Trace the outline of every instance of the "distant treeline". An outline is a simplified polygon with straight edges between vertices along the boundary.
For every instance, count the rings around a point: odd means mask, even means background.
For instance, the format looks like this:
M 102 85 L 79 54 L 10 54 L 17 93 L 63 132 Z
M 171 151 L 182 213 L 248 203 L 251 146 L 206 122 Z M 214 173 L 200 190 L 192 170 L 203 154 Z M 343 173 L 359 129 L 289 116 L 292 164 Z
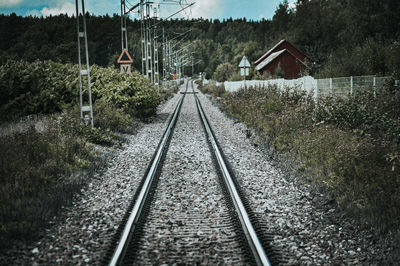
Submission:
M 317 62 L 309 68 L 311 74 L 321 77 L 360 75 L 391 75 L 400 76 L 400 2 L 396 0 L 338 0 L 334 1 L 322 0 L 298 0 L 295 9 L 290 8 L 287 1 L 283 1 L 277 8 L 272 20 L 250 21 L 243 19 L 232 19 L 216 20 L 198 19 L 188 20 L 178 19 L 165 21 L 158 26 L 158 34 L 162 34 L 162 27 L 170 40 L 180 33 L 191 30 L 177 47 L 192 43 L 191 50 L 199 61 L 194 68 L 194 72 L 205 71 L 209 77 L 220 79 L 215 71 L 218 66 L 225 63 L 224 77 L 231 78 L 237 71 L 237 65 L 244 54 L 253 62 L 281 39 L 287 39 Z M 59 62 L 77 63 L 76 25 L 74 18 L 63 15 L 44 18 L 30 17 L 20 17 L 13 14 L 6 16 L 0 14 L 0 62 L 4 63 L 7 59 L 23 59 L 29 61 L 50 59 Z M 120 40 L 120 19 L 119 15 L 107 16 L 94 16 L 87 14 L 90 63 L 106 66 L 115 64 L 121 49 Z M 134 68 L 141 70 L 140 21 L 128 21 L 129 49 L 134 58 Z M 189 66 L 185 71 L 189 76 L 192 70 Z

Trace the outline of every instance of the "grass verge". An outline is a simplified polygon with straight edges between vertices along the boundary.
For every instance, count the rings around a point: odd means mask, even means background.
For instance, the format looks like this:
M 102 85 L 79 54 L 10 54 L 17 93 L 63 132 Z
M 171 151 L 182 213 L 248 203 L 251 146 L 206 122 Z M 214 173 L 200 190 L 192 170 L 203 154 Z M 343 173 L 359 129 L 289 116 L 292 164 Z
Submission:
M 12 240 L 26 240 L 33 239 L 37 234 L 39 229 L 47 225 L 48 221 L 59 212 L 61 206 L 67 205 L 71 202 L 73 194 L 79 191 L 81 187 L 93 172 L 97 168 L 102 164 L 103 158 L 95 149 L 95 144 L 117 147 L 123 140 L 118 132 L 130 133 L 133 129 L 133 118 L 114 105 L 99 100 L 94 106 L 94 111 L 98 118 L 95 123 L 95 128 L 88 127 L 80 124 L 78 108 L 73 108 L 62 113 L 42 117 L 40 122 L 32 123 L 27 127 L 0 136 L 0 247 L 4 249 Z
M 372 225 L 378 232 L 386 234 L 399 243 L 400 234 L 400 111 L 398 103 L 400 102 L 400 92 L 397 88 L 390 86 L 376 94 L 367 91 L 355 93 L 346 98 L 325 98 L 316 102 L 312 96 L 298 90 L 288 88 L 282 91 L 273 86 L 266 88 L 251 88 L 233 93 L 222 93 L 220 101 L 228 112 L 250 127 L 256 129 L 273 149 L 281 153 L 289 154 L 298 161 L 297 170 L 305 173 L 313 183 L 319 185 L 334 196 L 340 208 L 347 214 L 359 219 L 363 224 Z M 212 84 L 201 89 L 216 96 L 218 89 Z

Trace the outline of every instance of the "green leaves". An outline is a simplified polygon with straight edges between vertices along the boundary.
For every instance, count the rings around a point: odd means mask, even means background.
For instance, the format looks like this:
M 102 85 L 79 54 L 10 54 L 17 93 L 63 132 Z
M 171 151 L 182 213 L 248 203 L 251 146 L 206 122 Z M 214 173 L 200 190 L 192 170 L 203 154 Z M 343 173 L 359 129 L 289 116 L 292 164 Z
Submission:
M 2 98 L 0 101 L 0 121 L 6 121 L 18 117 L 39 113 L 48 114 L 58 112 L 66 107 L 75 105 L 79 103 L 79 95 L 78 66 L 69 64 L 62 64 L 49 61 L 43 62 L 37 61 L 33 63 L 29 63 L 22 61 L 9 61 L 4 65 L 0 66 L 0 77 L 4 77 L 0 81 L 0 91 Z M 136 72 L 130 76 L 126 75 L 122 76 L 115 68 L 103 68 L 95 65 L 91 67 L 91 86 L 94 102 L 100 99 L 114 103 L 120 108 L 134 116 L 145 118 L 155 114 L 156 108 L 161 101 L 161 97 L 148 80 Z M 83 81 L 84 87 L 84 92 L 87 93 L 87 81 L 85 77 Z

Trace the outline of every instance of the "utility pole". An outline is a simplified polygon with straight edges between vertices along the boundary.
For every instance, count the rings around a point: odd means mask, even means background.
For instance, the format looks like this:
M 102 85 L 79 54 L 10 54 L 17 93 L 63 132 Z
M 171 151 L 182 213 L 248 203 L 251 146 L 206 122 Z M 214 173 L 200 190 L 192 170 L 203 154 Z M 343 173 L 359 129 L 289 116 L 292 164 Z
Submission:
M 172 52 L 171 47 L 171 43 L 169 40 L 168 45 L 168 67 L 167 71 L 168 69 L 168 74 L 172 74 L 171 73 L 173 70 L 173 63 Z
M 144 0 L 140 0 L 140 4 L 139 8 L 140 10 L 141 28 L 141 42 L 142 60 L 142 73 L 146 78 L 147 76 L 146 59 L 147 57 L 145 39 L 145 34 L 146 30 L 145 23 L 144 2 Z
M 178 74 L 179 77 L 178 68 L 178 54 L 176 50 L 174 53 L 174 63 L 175 69 L 174 74 Z
M 156 2 L 149 0 L 139 0 L 139 3 L 129 10 L 130 11 L 138 6 L 140 10 L 141 28 L 141 39 L 142 61 L 142 74 L 149 79 L 151 83 L 155 85 L 158 89 L 160 84 L 159 61 L 159 50 L 157 31 L 157 27 L 163 20 L 157 21 L 157 8 L 154 8 L 154 17 L 151 16 L 152 6 Z M 163 65 L 163 79 L 166 80 L 171 72 L 178 73 L 179 62 L 176 54 L 174 54 L 171 45 L 171 41 L 165 36 L 165 32 L 163 27 L 162 39 L 163 53 L 162 61 Z M 163 0 L 168 4 L 174 3 L 174 4 L 182 6 L 180 10 L 172 14 L 164 19 L 168 19 L 188 8 L 194 5 L 194 3 L 188 4 L 184 4 L 183 8 L 181 1 L 169 1 Z M 121 14 L 124 5 L 126 0 L 121 0 Z M 159 7 L 162 2 L 157 2 Z M 154 29 L 154 34 L 150 31 Z
M 79 93 L 80 97 L 80 116 L 81 122 L 85 122 L 87 125 L 90 121 L 91 126 L 94 127 L 93 116 L 92 98 L 91 85 L 90 73 L 89 56 L 88 50 L 87 31 L 85 13 L 85 9 L 84 0 L 81 0 L 82 15 L 80 16 L 78 0 L 76 0 L 76 8 L 77 30 L 78 52 L 79 76 L 79 81 L 80 89 Z M 88 98 L 88 103 L 84 106 L 83 95 L 83 82 L 84 76 L 87 76 Z M 84 40 L 84 44 L 86 64 L 86 69 L 82 69 L 81 48 L 81 38 L 85 39 Z M 80 18 L 82 17 L 83 30 L 81 28 Z M 85 113 L 89 112 L 89 115 L 85 114 L 84 116 L 84 111 Z
M 128 46 L 127 31 L 127 20 L 126 9 L 126 5 L 125 0 L 121 0 L 121 36 L 122 52 L 124 49 L 128 50 Z
M 151 38 L 152 40 L 151 31 L 151 21 L 150 4 L 148 0 L 146 0 L 145 4 L 146 8 L 146 52 L 147 56 L 146 63 L 147 72 L 147 76 L 150 80 L 151 83 L 153 83 L 153 73 L 152 64 L 153 66 L 152 57 L 152 43 Z
M 158 46 L 157 37 L 158 39 L 157 32 L 157 25 L 156 27 L 157 19 L 157 9 L 155 6 L 154 11 L 154 25 L 155 23 L 154 30 L 154 84 L 157 90 L 159 91 L 159 71 L 158 50 Z
M 166 79 L 166 50 L 167 52 L 166 41 L 164 28 L 163 26 L 162 32 L 163 30 L 162 34 L 163 38 L 162 44 L 163 50 L 162 48 L 163 56 L 162 60 L 163 66 L 163 81 L 167 80 Z

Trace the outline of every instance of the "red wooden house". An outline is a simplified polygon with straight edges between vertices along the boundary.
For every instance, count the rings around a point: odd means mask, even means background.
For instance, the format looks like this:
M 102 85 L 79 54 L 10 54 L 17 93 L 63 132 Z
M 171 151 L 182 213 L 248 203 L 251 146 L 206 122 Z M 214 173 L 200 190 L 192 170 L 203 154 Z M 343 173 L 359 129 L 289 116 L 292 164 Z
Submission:
M 278 68 L 279 65 L 284 73 L 284 77 L 287 79 L 292 79 L 299 78 L 301 72 L 307 68 L 306 62 L 313 62 L 311 58 L 310 58 L 286 40 L 282 40 L 278 43 L 266 53 L 257 60 L 255 61 L 256 69 L 260 74 L 264 74 L 266 72 L 273 76 Z

